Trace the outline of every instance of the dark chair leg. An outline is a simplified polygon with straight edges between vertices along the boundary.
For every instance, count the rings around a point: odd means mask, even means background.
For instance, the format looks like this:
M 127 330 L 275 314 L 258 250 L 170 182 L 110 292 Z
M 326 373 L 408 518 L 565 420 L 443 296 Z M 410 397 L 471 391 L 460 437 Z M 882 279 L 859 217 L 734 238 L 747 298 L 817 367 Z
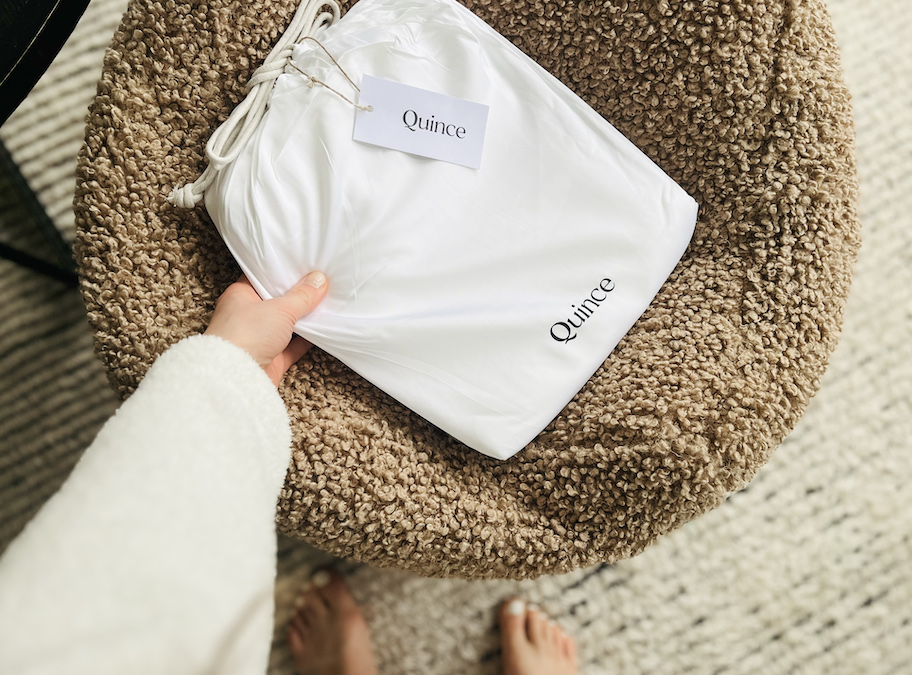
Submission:
M 0 140 L 0 170 L 9 180 L 27 208 L 32 220 L 38 227 L 54 252 L 57 262 L 48 262 L 0 242 L 0 256 L 22 266 L 64 283 L 68 286 L 74 288 L 79 284 L 71 246 L 64 240 L 21 173 L 17 164 Z

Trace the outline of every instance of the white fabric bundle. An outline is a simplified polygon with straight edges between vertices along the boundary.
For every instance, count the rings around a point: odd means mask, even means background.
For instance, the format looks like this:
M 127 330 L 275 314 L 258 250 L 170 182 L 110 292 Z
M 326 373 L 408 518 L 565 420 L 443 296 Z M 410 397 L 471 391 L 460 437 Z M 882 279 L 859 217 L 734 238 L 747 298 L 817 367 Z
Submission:
M 273 86 L 265 115 L 222 134 L 238 141 L 227 159 L 210 147 L 212 182 L 205 191 L 205 205 L 233 255 L 264 299 L 281 295 L 309 270 L 322 269 L 330 279 L 330 293 L 319 309 L 298 323 L 297 332 L 466 445 L 493 457 L 508 458 L 529 443 L 576 394 L 647 307 L 685 251 L 695 226 L 697 203 L 582 100 L 470 12 L 452 0 L 361 0 L 338 22 L 326 14 L 314 21 L 321 4 L 309 3 L 312 39 L 284 45 L 284 74 L 254 78 L 256 85 Z M 352 140 L 355 116 L 373 114 L 354 88 L 368 75 L 490 106 L 480 168 L 474 169 Z

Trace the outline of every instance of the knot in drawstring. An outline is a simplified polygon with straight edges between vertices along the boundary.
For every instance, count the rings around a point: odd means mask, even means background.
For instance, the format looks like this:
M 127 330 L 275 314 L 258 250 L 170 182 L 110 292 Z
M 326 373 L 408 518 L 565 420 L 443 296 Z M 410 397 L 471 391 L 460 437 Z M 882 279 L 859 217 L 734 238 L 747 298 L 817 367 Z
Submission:
M 214 182 L 217 172 L 236 159 L 244 145 L 254 132 L 265 114 L 272 88 L 277 78 L 284 72 L 292 57 L 295 43 L 308 37 L 339 19 L 341 12 L 336 0 L 302 0 L 288 27 L 261 66 L 254 71 L 247 85 L 247 96 L 215 131 L 206 144 L 206 153 L 208 164 L 202 175 L 193 183 L 175 189 L 168 195 L 168 201 L 175 206 L 183 208 L 193 208 L 201 201 L 207 188 Z M 330 11 L 319 12 L 324 6 Z

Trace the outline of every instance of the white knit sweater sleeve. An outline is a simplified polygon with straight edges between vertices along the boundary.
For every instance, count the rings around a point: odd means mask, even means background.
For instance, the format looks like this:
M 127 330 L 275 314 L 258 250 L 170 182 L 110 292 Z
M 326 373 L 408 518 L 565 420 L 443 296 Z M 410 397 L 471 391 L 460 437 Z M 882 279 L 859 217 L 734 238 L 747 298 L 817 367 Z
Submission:
M 58 493 L 44 507 L 0 560 L 0 673 L 104 674 L 265 673 L 272 633 L 276 546 L 275 507 L 290 458 L 290 430 L 284 404 L 266 375 L 244 351 L 218 338 L 198 335 L 178 343 L 158 359 L 132 397 L 108 421 Z

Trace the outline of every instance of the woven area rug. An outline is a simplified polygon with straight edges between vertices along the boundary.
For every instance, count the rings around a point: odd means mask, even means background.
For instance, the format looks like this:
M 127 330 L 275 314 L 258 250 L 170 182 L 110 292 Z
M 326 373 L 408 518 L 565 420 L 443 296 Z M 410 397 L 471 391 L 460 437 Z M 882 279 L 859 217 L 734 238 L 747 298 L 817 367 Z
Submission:
M 712 512 L 684 526 L 632 560 L 529 582 L 433 580 L 336 561 L 296 540 L 281 539 L 278 616 L 281 626 L 297 587 L 314 566 L 331 561 L 342 569 L 367 612 L 383 674 L 499 673 L 500 661 L 494 618 L 498 601 L 515 593 L 539 603 L 577 638 L 584 673 L 912 673 L 912 490 L 908 486 L 912 465 L 912 164 L 912 6 L 905 0 L 831 0 L 830 7 L 856 112 L 864 237 L 842 339 L 818 394 L 799 425 L 749 487 Z M 60 483 L 116 404 L 93 350 L 79 294 L 0 260 L 0 548 L 4 548 Z M 85 111 L 92 98 L 105 47 L 118 24 L 126 0 L 94 0 L 72 40 L 28 100 L 0 131 L 0 135 L 65 237 L 72 238 L 73 175 Z M 0 238 L 41 254 L 44 250 L 12 188 L 0 178 Z M 292 673 L 285 646 L 277 639 L 270 672 Z

